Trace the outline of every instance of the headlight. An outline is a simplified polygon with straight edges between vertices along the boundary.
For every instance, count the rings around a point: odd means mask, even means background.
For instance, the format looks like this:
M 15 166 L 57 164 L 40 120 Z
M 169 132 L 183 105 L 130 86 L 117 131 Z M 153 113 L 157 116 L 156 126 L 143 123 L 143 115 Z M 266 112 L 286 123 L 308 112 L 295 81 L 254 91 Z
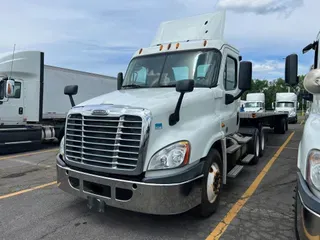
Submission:
M 185 141 L 182 141 L 175 143 L 168 146 L 164 148 L 159 151 L 154 155 L 152 157 L 148 166 L 148 170 L 170 169 L 173 168 L 180 167 L 185 165 L 188 164 L 190 155 L 190 146 L 189 142 Z
M 60 155 L 64 156 L 65 152 L 65 138 L 64 135 L 62 139 L 61 138 L 59 153 L 60 151 Z
M 307 170 L 307 177 L 309 185 L 311 185 L 315 187 L 316 189 L 320 191 L 320 151 L 318 150 L 311 150 L 308 155 Z

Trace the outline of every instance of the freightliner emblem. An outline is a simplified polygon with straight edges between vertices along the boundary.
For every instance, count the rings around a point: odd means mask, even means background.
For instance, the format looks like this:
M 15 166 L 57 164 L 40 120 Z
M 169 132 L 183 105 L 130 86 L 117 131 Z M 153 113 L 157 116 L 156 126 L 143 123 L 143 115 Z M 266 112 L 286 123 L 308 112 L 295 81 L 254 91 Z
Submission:
M 92 115 L 108 115 L 108 111 L 99 109 L 95 110 L 93 110 L 92 113 Z

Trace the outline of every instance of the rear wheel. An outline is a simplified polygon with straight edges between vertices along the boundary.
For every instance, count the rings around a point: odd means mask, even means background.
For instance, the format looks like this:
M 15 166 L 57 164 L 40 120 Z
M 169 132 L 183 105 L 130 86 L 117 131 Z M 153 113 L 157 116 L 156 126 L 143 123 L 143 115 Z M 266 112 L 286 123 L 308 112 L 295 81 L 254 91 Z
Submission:
M 259 160 L 260 152 L 260 143 L 259 130 L 257 129 L 255 129 L 251 139 L 248 145 L 248 153 L 254 155 L 254 157 L 250 162 L 250 164 L 257 164 Z
M 281 118 L 275 125 L 274 132 L 278 134 L 284 134 L 286 131 L 286 120 L 285 118 Z
M 203 172 L 204 176 L 202 183 L 202 189 L 201 204 L 197 206 L 197 207 L 193 209 L 194 214 L 200 217 L 208 217 L 212 215 L 216 211 L 220 201 L 220 196 L 222 185 L 222 160 L 219 152 L 215 149 L 211 149 L 205 160 Z
M 264 154 L 265 146 L 265 136 L 263 128 L 261 128 L 259 133 L 260 147 L 259 155 L 261 158 Z

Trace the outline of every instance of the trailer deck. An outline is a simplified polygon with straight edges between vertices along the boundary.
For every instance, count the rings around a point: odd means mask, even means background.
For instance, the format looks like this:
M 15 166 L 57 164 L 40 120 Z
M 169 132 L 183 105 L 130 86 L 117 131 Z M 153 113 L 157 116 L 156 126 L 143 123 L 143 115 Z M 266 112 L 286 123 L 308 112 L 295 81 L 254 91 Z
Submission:
M 48 239 L 76 239 L 186 239 L 246 239 L 294 239 L 294 214 L 292 210 L 293 198 L 293 191 L 295 184 L 295 167 L 298 145 L 303 130 L 301 124 L 289 125 L 289 130 L 284 134 L 273 134 L 271 130 L 267 129 L 269 137 L 265 153 L 257 165 L 244 169 L 236 179 L 230 179 L 223 191 L 220 207 L 216 214 L 205 220 L 196 219 L 189 213 L 173 216 L 155 216 L 136 213 L 108 207 L 105 213 L 98 213 L 88 209 L 85 201 L 69 195 L 58 189 L 56 184 L 55 159 L 58 148 L 7 156 L 0 156 L 0 212 L 1 218 L 0 231 L 3 239 L 21 239 L 25 240 Z M 265 170 L 269 165 L 270 169 Z

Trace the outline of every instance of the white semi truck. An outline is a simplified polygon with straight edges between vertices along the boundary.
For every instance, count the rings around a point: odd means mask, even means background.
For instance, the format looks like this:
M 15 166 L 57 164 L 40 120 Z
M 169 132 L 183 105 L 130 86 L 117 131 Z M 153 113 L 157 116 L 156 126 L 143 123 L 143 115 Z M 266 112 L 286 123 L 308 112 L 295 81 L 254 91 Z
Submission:
M 64 87 L 67 85 L 78 85 L 80 89 L 75 101 L 82 102 L 103 93 L 110 92 L 116 90 L 117 86 L 115 77 L 111 77 L 51 66 L 44 64 L 44 53 L 39 51 L 21 51 L 0 58 L 0 151 L 15 146 L 20 147 L 21 145 L 39 143 L 43 141 L 50 141 L 56 139 L 62 140 L 64 132 L 64 126 L 67 113 L 71 107 L 69 97 L 63 94 Z M 5 94 L 5 86 L 11 86 L 10 92 Z M 12 84 L 14 81 L 14 88 Z
M 304 99 L 312 102 L 310 113 L 308 118 L 305 123 L 301 140 L 299 145 L 297 159 L 297 179 L 295 191 L 295 227 L 297 239 L 320 239 L 320 138 L 319 140 L 320 132 L 320 87 L 319 83 L 320 75 L 320 58 L 319 49 L 320 31 L 315 41 L 304 48 L 302 53 L 304 53 L 312 49 L 315 51 L 314 58 L 314 69 L 310 70 L 304 79 L 304 87 L 308 93 L 303 95 Z M 298 84 L 298 79 L 297 75 L 298 69 L 298 56 L 295 54 L 290 54 L 286 60 L 285 81 L 292 86 Z
M 297 118 L 297 110 L 299 107 L 299 103 L 297 99 L 297 95 L 295 93 L 291 92 L 278 92 L 280 93 L 276 93 L 276 100 L 274 110 L 276 112 L 286 112 L 288 115 L 288 122 L 297 123 L 298 119 Z
M 252 74 L 252 62 L 242 61 L 238 50 L 223 40 L 225 12 L 221 11 L 162 23 L 150 47 L 138 49 L 131 60 L 124 77 L 122 73 L 118 73 L 118 90 L 78 104 L 69 111 L 66 121 L 65 134 L 60 146 L 60 151 L 57 157 L 57 180 L 59 188 L 73 195 L 88 199 L 88 206 L 103 211 L 105 205 L 139 212 L 162 215 L 182 213 L 191 209 L 202 217 L 210 216 L 218 207 L 222 186 L 227 183 L 227 177 L 234 178 L 240 173 L 244 166 L 257 163 L 265 148 L 264 134 L 262 123 L 266 121 L 275 126 L 276 133 L 286 133 L 287 115 L 282 113 L 240 113 L 240 98 L 244 91 L 250 89 Z M 75 86 L 67 86 L 65 93 L 71 96 L 75 93 Z
M 263 93 L 249 93 L 246 95 L 245 112 L 265 112 L 265 94 Z

